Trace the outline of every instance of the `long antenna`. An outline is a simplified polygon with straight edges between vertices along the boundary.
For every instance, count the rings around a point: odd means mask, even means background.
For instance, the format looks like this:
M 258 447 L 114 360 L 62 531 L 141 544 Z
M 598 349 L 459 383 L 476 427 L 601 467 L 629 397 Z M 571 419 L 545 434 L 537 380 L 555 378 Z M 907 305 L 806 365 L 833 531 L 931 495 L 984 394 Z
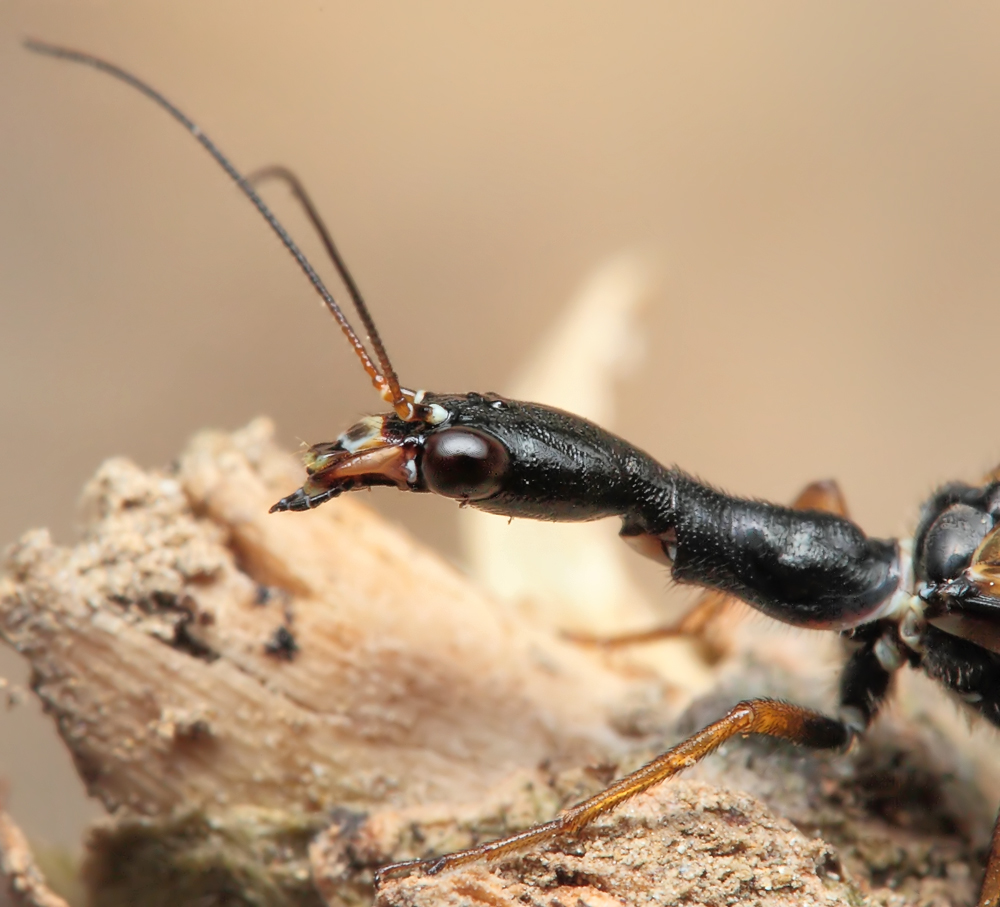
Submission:
M 23 42 L 26 49 L 41 54 L 86 65 L 105 73 L 135 88 L 168 113 L 196 138 L 258 210 L 296 261 L 326 305 L 350 343 L 378 392 L 392 405 L 400 417 L 408 421 L 421 420 L 423 408 L 401 389 L 369 313 L 331 241 L 327 249 L 333 248 L 334 261 L 350 292 L 382 365 L 384 374 L 376 367 L 361 340 L 314 268 L 283 226 L 255 191 L 250 183 L 197 125 L 163 95 L 131 73 L 94 55 L 28 38 Z M 324 227 L 320 232 L 326 242 L 329 236 Z
M 391 364 L 375 323 L 356 283 L 334 242 L 330 232 L 299 178 L 287 167 L 280 165 L 272 165 L 255 170 L 246 177 L 246 181 L 254 186 L 267 179 L 275 179 L 285 182 L 296 199 L 301 205 L 320 238 L 352 300 L 373 348 L 389 387 L 393 403 L 402 396 L 397 375 Z

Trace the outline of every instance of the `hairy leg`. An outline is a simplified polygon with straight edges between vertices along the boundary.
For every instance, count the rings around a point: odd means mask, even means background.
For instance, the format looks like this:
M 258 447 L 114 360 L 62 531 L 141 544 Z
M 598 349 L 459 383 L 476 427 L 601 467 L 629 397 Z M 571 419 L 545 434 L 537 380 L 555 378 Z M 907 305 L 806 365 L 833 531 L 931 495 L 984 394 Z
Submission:
M 850 633 L 852 652 L 841 675 L 839 698 L 842 718 L 831 718 L 809 709 L 778 700 L 756 699 L 740 702 L 726 716 L 702 729 L 636 771 L 611 784 L 606 790 L 563 811 L 553 820 L 484 844 L 443 856 L 402 862 L 383 867 L 376 875 L 376 886 L 391 875 L 421 868 L 432 874 L 477 860 L 497 858 L 552 839 L 562 834 L 572 834 L 632 797 L 694 765 L 735 736 L 757 734 L 783 739 L 814 749 L 844 749 L 869 726 L 890 689 L 895 664 L 886 665 L 880 652 L 894 643 L 895 626 L 875 622 Z M 1000 886 L 1000 866 L 993 872 Z M 991 907 L 1000 907 L 999 901 L 990 901 Z
M 823 749 L 846 747 L 854 734 L 843 722 L 805 708 L 776 700 L 758 699 L 741 702 L 724 717 L 698 732 L 636 771 L 615 782 L 601 793 L 565 810 L 554 820 L 472 848 L 438 857 L 402 862 L 383 867 L 376 875 L 376 885 L 396 874 L 418 868 L 432 874 L 477 860 L 495 858 L 518 851 L 564 834 L 572 834 L 625 801 L 700 761 L 732 737 L 759 734 L 788 740 L 807 747 Z

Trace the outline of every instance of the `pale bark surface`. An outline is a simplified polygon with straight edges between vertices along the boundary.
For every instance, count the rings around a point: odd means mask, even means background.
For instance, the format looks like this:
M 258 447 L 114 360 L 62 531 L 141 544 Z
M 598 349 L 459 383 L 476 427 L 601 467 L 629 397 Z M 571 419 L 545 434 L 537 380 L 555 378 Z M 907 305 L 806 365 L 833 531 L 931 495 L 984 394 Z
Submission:
M 622 746 L 606 723 L 607 712 L 629 685 L 571 646 L 540 636 L 495 606 L 441 561 L 352 499 L 305 515 L 268 515 L 267 506 L 301 479 L 291 459 L 271 446 L 266 425 L 258 423 L 237 436 L 207 433 L 198 437 L 183 455 L 176 476 L 144 472 L 122 460 L 107 462 L 84 493 L 91 519 L 82 542 L 72 549 L 53 546 L 45 532 L 28 533 L 8 555 L 0 618 L 5 636 L 31 659 L 37 692 L 57 721 L 91 790 L 110 810 L 124 804 L 141 815 L 160 815 L 180 806 L 219 807 L 241 802 L 263 807 L 398 804 L 433 798 L 465 798 L 517 767 L 562 755 L 577 761 Z M 298 650 L 272 651 L 283 627 Z
M 610 656 L 568 644 L 515 608 L 501 605 L 353 498 L 338 500 L 311 513 L 268 516 L 267 507 L 301 480 L 293 458 L 273 447 L 268 424 L 260 420 L 240 432 L 199 434 L 169 472 L 146 472 L 121 459 L 106 463 L 85 490 L 85 535 L 74 548 L 56 547 L 43 530 L 26 534 L 8 553 L 0 583 L 0 633 L 31 661 L 34 689 L 56 721 L 90 790 L 114 814 L 91 834 L 85 872 L 94 907 L 131 904 L 351 905 L 372 903 L 372 871 L 386 862 L 460 848 L 548 818 L 748 695 L 769 693 L 825 706 L 820 658 L 786 642 L 767 643 L 768 671 L 755 667 L 755 629 L 741 628 L 746 644 L 722 668 L 717 693 L 692 705 L 678 727 L 677 711 L 691 700 L 681 681 L 623 653 Z M 940 724 L 917 725 L 905 716 L 851 756 L 811 755 L 771 743 L 735 740 L 691 775 L 638 798 L 580 835 L 498 863 L 390 881 L 378 895 L 379 905 L 484 904 L 802 904 L 970 904 L 990 805 L 978 793 L 976 759 L 956 750 Z
M 0 876 L 6 884 L 6 889 L 0 896 L 0 903 L 14 907 L 69 907 L 66 901 L 48 887 L 36 863 L 27 840 L 22 832 L 7 813 L 0 811 Z
M 545 907 L 583 903 L 594 907 L 655 902 L 693 904 L 762 903 L 776 907 L 818 907 L 845 903 L 854 892 L 838 875 L 839 865 L 835 852 L 823 840 L 809 839 L 788 822 L 778 819 L 752 797 L 736 795 L 698 782 L 683 781 L 663 787 L 622 808 L 621 812 L 585 831 L 577 839 L 553 849 L 511 860 L 499 871 L 478 865 L 450 873 L 440 879 L 414 877 L 388 885 L 375 902 L 382 907 L 430 907 L 435 904 L 534 905 Z

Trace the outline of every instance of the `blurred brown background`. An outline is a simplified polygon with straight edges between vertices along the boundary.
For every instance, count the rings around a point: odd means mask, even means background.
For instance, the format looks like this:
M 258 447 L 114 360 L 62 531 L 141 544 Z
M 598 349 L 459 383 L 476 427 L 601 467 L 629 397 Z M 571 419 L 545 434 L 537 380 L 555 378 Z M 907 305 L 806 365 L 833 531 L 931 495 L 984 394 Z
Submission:
M 1000 458 L 1000 420 L 995 391 L 1000 312 L 1000 6 L 993 4 L 554 2 L 455 3 L 61 2 L 4 0 L 0 16 L 0 544 L 35 526 L 49 526 L 60 541 L 74 538 L 75 495 L 102 458 L 122 453 L 146 465 L 166 464 L 195 429 L 237 426 L 260 412 L 275 417 L 284 443 L 327 439 L 380 402 L 305 282 L 256 214 L 189 136 L 139 95 L 91 71 L 30 55 L 18 47 L 25 34 L 77 46 L 133 68 L 187 110 L 244 169 L 279 161 L 294 167 L 312 190 L 369 298 L 404 382 L 437 390 L 501 389 L 526 351 L 590 272 L 611 255 L 640 249 L 663 275 L 646 315 L 648 358 L 623 388 L 619 431 L 655 454 L 739 493 L 786 501 L 810 478 L 837 476 L 861 525 L 874 535 L 905 532 L 921 499 L 938 481 L 976 477 Z M 0 772 L 10 781 L 12 810 L 31 836 L 70 844 L 92 813 L 51 730 L 31 703 L 0 715 Z M 457 549 L 450 503 L 386 493 L 375 502 L 452 557 Z M 266 193 L 310 253 L 318 247 L 282 189 Z M 3 652 L 0 671 L 24 683 L 18 659 Z

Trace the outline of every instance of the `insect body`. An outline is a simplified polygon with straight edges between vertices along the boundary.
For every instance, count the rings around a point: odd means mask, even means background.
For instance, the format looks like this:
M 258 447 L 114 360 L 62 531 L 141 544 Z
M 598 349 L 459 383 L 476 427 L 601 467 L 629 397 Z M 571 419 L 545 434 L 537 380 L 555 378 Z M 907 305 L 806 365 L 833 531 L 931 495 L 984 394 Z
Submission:
M 272 512 L 309 510 L 345 492 L 378 485 L 438 494 L 496 515 L 558 521 L 620 517 L 624 541 L 669 567 L 675 580 L 736 597 L 770 617 L 791 625 L 842 632 L 853 646 L 841 676 L 838 715 L 832 718 L 793 704 L 764 699 L 742 701 L 722 718 L 594 797 L 567 810 L 551 822 L 462 852 L 385 867 L 379 875 L 419 867 L 433 871 L 513 851 L 578 829 L 630 797 L 692 765 L 735 735 L 765 734 L 815 748 L 844 748 L 868 728 L 887 694 L 893 673 L 905 664 L 924 671 L 1000 727 L 1000 476 L 988 476 L 981 486 L 953 484 L 940 489 L 926 505 L 913 540 L 872 540 L 847 518 L 834 487 L 817 485 L 793 508 L 729 496 L 652 457 L 588 421 L 557 409 L 486 394 L 446 395 L 407 390 L 400 385 L 363 300 L 307 194 L 291 172 L 275 167 L 256 175 L 283 179 L 301 201 L 347 286 L 375 354 L 370 354 L 314 270 L 252 187 L 196 125 L 157 92 L 127 72 L 90 55 L 29 41 L 29 49 L 99 68 L 139 89 L 183 124 L 219 162 L 268 221 L 323 298 L 391 412 L 363 419 L 332 442 L 314 445 L 306 454 L 307 482 L 272 507 Z M 1000 834 L 995 831 L 979 907 L 1000 903 Z

